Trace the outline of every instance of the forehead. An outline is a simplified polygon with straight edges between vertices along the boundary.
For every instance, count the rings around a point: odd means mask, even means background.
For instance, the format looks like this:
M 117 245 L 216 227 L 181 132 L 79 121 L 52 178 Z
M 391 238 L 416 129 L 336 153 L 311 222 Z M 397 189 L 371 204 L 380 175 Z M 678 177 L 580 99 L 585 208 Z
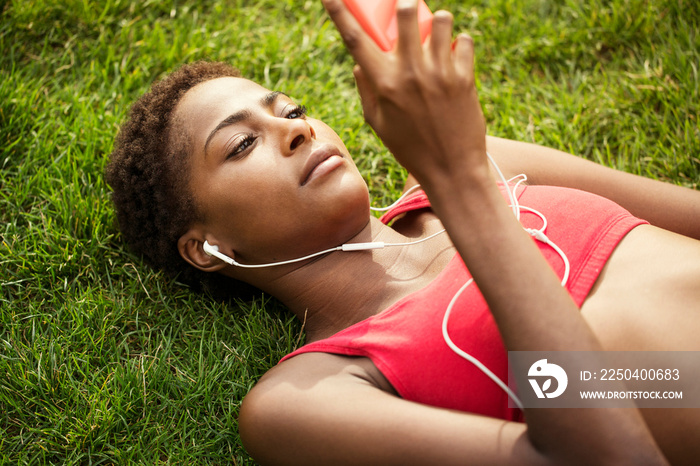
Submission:
M 190 124 L 194 122 L 203 122 L 210 119 L 219 119 L 224 118 L 232 112 L 251 106 L 269 91 L 255 82 L 243 78 L 231 77 L 223 77 L 206 81 L 195 86 L 186 92 L 176 107 L 176 114 L 177 118 Z

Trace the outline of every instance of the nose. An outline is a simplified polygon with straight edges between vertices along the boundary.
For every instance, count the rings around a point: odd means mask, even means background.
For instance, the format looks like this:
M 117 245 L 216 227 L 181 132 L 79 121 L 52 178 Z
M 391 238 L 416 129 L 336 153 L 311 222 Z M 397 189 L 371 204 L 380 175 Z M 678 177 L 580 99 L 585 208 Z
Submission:
M 316 138 L 316 134 L 309 122 L 303 119 L 293 119 L 287 121 L 286 127 L 287 133 L 283 139 L 282 144 L 283 145 L 282 150 L 285 155 L 293 155 L 299 147 Z

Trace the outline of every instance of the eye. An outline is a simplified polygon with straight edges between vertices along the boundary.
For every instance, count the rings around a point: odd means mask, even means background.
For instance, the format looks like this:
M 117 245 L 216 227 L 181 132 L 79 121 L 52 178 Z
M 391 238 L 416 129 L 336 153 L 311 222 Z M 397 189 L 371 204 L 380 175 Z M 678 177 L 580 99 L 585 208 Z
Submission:
M 297 105 L 293 107 L 286 113 L 284 117 L 288 119 L 293 119 L 304 118 L 307 112 L 307 108 L 304 106 L 299 106 Z
M 252 146 L 256 138 L 251 135 L 245 135 L 242 139 L 237 142 L 229 153 L 226 158 L 229 159 L 235 158 L 239 156 L 245 152 L 248 148 Z

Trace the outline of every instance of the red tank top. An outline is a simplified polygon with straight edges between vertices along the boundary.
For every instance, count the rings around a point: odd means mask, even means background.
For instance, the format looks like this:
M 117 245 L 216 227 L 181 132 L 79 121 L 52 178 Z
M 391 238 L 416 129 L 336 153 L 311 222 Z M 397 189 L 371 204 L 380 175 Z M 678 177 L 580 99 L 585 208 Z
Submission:
M 438 407 L 463 411 L 509 420 L 522 420 L 522 413 L 516 408 L 510 408 L 506 393 L 475 366 L 453 352 L 444 341 L 442 334 L 442 319 L 450 301 L 457 291 L 471 277 L 459 255 L 455 255 L 445 269 L 426 287 L 407 296 L 378 314 L 362 321 L 326 339 L 308 344 L 284 357 L 281 362 L 302 353 L 321 352 L 369 358 L 389 381 L 402 398 Z M 564 188 L 540 186 L 526 186 L 519 189 L 518 198 L 521 205 L 536 209 L 546 216 L 548 224 L 546 235 L 566 253 L 570 263 L 570 277 L 566 286 L 577 306 L 581 305 L 616 245 L 632 228 L 646 222 L 634 217 L 615 203 L 590 193 Z M 473 283 L 460 296 L 451 313 L 448 325 L 448 332 L 454 343 L 480 361 L 506 383 L 508 379 L 507 353 L 495 323 L 477 286 Z M 408 197 L 381 218 L 387 224 L 399 214 L 431 206 L 424 193 L 420 192 Z M 555 272 L 561 277 L 564 271 L 564 262 L 552 248 L 540 242 L 536 242 Z M 533 213 L 522 211 L 521 222 L 524 227 L 541 229 L 543 221 Z

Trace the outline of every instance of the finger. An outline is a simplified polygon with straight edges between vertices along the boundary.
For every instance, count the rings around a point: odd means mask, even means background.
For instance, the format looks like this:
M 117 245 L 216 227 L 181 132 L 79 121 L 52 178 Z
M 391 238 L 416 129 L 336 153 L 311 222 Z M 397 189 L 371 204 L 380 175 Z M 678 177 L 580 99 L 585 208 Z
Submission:
M 323 0 L 324 6 L 339 32 L 346 47 L 357 63 L 369 72 L 375 69 L 377 65 L 381 63 L 382 52 L 374 42 L 367 34 L 347 8 L 342 0 Z
M 376 95 L 370 82 L 365 75 L 360 65 L 356 65 L 353 70 L 353 72 L 360 97 L 364 116 L 366 121 L 371 124 L 374 119 L 376 111 Z
M 453 47 L 453 51 L 455 62 L 455 67 L 458 73 L 474 81 L 474 50 L 473 39 L 468 34 L 462 33 L 457 36 Z
M 436 12 L 433 17 L 432 24 L 432 30 L 430 40 L 430 49 L 435 61 L 439 64 L 444 65 L 448 63 L 451 57 L 452 51 L 452 41 L 453 17 L 451 13 L 442 10 Z
M 400 56 L 408 57 L 419 56 L 422 48 L 417 12 L 418 8 L 418 4 L 417 0 L 399 0 L 397 3 L 397 12 L 398 41 L 397 50 Z

